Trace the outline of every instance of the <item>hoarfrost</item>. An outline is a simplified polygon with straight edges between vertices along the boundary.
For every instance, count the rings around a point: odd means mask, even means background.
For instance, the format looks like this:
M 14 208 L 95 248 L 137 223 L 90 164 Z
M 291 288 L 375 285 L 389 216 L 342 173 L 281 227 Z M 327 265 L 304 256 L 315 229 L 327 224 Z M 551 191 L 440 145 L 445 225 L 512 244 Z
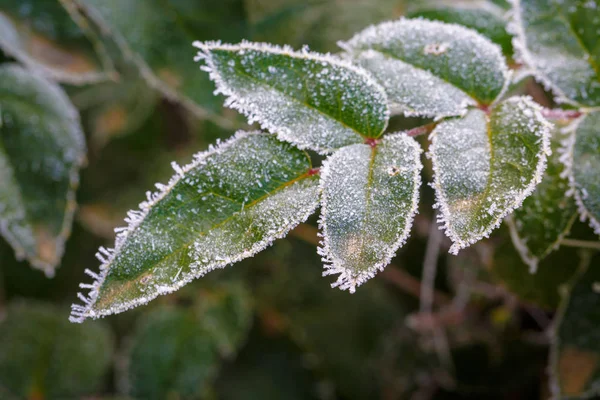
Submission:
M 364 144 L 352 145 L 339 150 L 327 159 L 322 170 L 321 186 L 322 194 L 322 208 L 320 222 L 323 238 L 319 252 L 325 263 L 324 275 L 339 274 L 338 280 L 331 286 L 352 292 L 360 285 L 384 268 L 408 237 L 418 202 L 421 164 L 420 159 L 421 149 L 414 139 L 403 133 L 397 133 L 385 137 L 374 147 Z

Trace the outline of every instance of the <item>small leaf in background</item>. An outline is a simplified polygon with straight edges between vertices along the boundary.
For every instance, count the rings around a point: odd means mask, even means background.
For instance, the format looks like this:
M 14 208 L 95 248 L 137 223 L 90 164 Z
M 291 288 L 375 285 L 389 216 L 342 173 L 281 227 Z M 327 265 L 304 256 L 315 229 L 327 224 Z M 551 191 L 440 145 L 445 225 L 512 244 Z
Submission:
M 552 154 L 548 159 L 547 167 L 542 181 L 531 195 L 524 200 L 522 206 L 516 209 L 512 216 L 507 217 L 507 221 L 515 247 L 519 252 L 523 260 L 529 267 L 531 273 L 535 273 L 538 263 L 559 246 L 559 242 L 567 235 L 577 214 L 577 209 L 573 197 L 567 195 L 569 188 L 569 180 L 565 173 L 565 167 L 560 160 L 561 156 L 560 144 L 561 134 L 558 129 L 554 129 L 551 144 Z
M 63 254 L 65 241 L 70 232 L 75 205 L 74 188 L 78 185 L 79 169 L 85 158 L 85 143 L 77 112 L 59 86 L 34 73 L 12 64 L 1 64 L 0 69 L 0 233 L 10 243 L 19 259 L 25 258 L 35 267 L 43 271 L 51 277 Z
M 73 399 L 92 394 L 101 387 L 112 357 L 113 341 L 109 330 L 99 322 L 83 325 L 70 324 L 65 318 L 63 311 L 48 305 L 30 302 L 20 302 L 9 305 L 5 318 L 0 323 L 0 396 L 3 390 L 19 399 L 37 399 L 56 400 Z
M 551 388 L 556 398 L 567 399 L 575 399 L 590 398 L 600 393 L 600 270 L 597 256 L 588 264 L 581 267 L 577 275 L 566 289 L 555 321 L 556 326 L 552 338 L 550 362 Z
M 324 275 L 339 274 L 337 281 L 332 285 L 351 292 L 386 266 L 409 235 L 413 218 L 418 206 L 421 164 L 420 157 L 422 150 L 414 139 L 401 132 L 393 135 L 385 136 L 378 145 L 358 144 L 341 149 L 329 157 L 323 167 L 321 184 L 322 198 L 321 226 L 323 238 L 322 248 L 318 250 L 326 264 Z
M 509 30 L 515 35 L 515 43 L 516 58 L 534 71 L 537 78 L 557 94 L 559 102 L 569 102 L 589 106 L 600 106 L 600 53 L 598 49 L 600 42 L 600 9 L 595 1 L 514 0 Z
M 566 165 L 574 197 L 579 209 L 579 213 L 582 220 L 588 220 L 595 233 L 600 234 L 600 112 L 596 111 L 588 114 L 576 121 L 567 129 L 569 136 L 565 141 L 563 160 Z
M 58 0 L 46 1 L 24 0 L 3 0 L 0 6 L 0 48 L 12 57 L 29 67 L 50 78 L 73 84 L 83 84 L 107 79 L 114 73 L 112 65 L 101 43 L 89 30 L 83 30 L 73 21 L 72 17 L 83 18 L 79 15 L 71 16 Z M 67 8 L 72 0 L 64 0 Z
M 512 57 L 513 52 L 512 43 L 512 37 L 506 30 L 507 19 L 505 17 L 506 9 L 487 0 L 467 2 L 453 1 L 438 1 L 440 0 L 422 4 L 418 3 L 409 10 L 405 17 L 414 18 L 421 17 L 430 20 L 435 20 L 447 23 L 452 23 L 464 26 L 472 29 L 487 37 L 493 42 L 501 46 L 503 53 L 506 57 Z
M 241 283 L 218 283 L 194 293 L 191 307 L 175 308 L 171 306 L 163 306 L 143 316 L 134 334 L 133 343 L 128 355 L 128 380 L 129 392 L 133 397 L 143 399 L 163 399 L 175 397 L 185 399 L 202 398 L 210 387 L 220 366 L 222 357 L 234 355 L 245 341 L 252 323 L 252 315 L 251 299 L 248 292 Z
M 473 30 L 455 25 L 419 19 L 402 19 L 397 21 L 389 22 L 367 28 L 348 41 L 339 43 L 356 61 L 371 72 L 387 91 L 392 108 L 407 115 L 416 115 L 436 117 L 463 115 L 468 107 L 476 104 L 489 105 L 499 96 L 508 80 L 508 69 L 499 47 Z
M 170 97 L 180 100 L 199 116 L 213 118 L 225 125 L 228 121 L 216 115 L 220 107 L 220 100 L 212 94 L 213 86 L 205 75 L 198 73 L 198 68 L 191 58 L 191 43 L 195 40 L 218 40 L 239 41 L 245 36 L 246 24 L 241 0 L 226 0 L 214 2 L 187 0 L 172 2 L 137 0 L 75 0 L 91 18 L 97 24 L 115 38 L 124 54 L 131 57 L 135 62 L 143 76 L 155 87 Z M 135 15 L 135 23 L 131 22 Z
M 446 234 L 453 242 L 450 252 L 455 254 L 461 249 L 489 235 L 491 231 L 499 225 L 504 217 L 518 207 L 526 197 L 530 195 L 542 178 L 546 165 L 547 156 L 550 152 L 549 123 L 542 117 L 538 106 L 526 97 L 513 97 L 493 107 L 489 115 L 480 110 L 471 110 L 464 118 L 445 120 L 438 125 L 431 134 L 432 142 L 428 155 L 432 160 L 437 203 Z
M 201 49 L 196 60 L 205 60 L 205 69 L 216 83 L 218 92 L 227 96 L 226 106 L 239 110 L 250 119 L 250 123 L 257 122 L 264 128 L 278 135 L 281 139 L 295 144 L 301 148 L 307 148 L 325 153 L 347 145 L 364 142 L 364 138 L 375 138 L 381 135 L 387 126 L 388 112 L 386 96 L 383 90 L 367 72 L 332 56 L 307 52 L 294 52 L 290 49 L 245 42 L 239 45 L 228 45 L 216 43 L 196 43 L 194 45 Z
M 221 268 L 262 251 L 276 239 L 285 236 L 289 230 L 307 218 L 318 205 L 318 179 L 311 171 L 311 163 L 306 153 L 278 140 L 271 134 L 241 132 L 227 142 L 206 152 L 197 154 L 193 163 L 182 168 L 174 164 L 176 174 L 167 185 L 158 184 L 159 192 L 152 194 L 148 192 L 148 201 L 141 204 L 141 211 L 130 211 L 127 221 L 130 225 L 119 230 L 114 251 L 101 248 L 98 257 L 103 263 L 100 268 L 100 275 L 90 272 L 96 281 L 91 285 L 81 284 L 83 288 L 91 289 L 89 298 L 79 295 L 84 305 L 74 305 L 71 320 L 77 323 L 88 317 L 97 317 L 120 312 L 148 302 L 159 295 L 175 291 L 193 279 L 199 277 L 216 268 Z

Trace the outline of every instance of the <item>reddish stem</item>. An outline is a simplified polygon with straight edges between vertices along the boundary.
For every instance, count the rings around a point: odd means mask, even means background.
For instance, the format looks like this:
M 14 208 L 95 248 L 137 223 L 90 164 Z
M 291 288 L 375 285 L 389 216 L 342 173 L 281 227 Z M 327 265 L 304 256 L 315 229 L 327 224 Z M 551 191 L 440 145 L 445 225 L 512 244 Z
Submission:
M 374 138 L 366 138 L 364 142 L 366 144 L 367 144 L 373 148 L 375 148 L 378 144 L 379 142 L 380 141 Z
M 542 111 L 542 115 L 548 119 L 559 120 L 568 120 L 575 119 L 581 116 L 582 114 L 580 111 L 576 110 L 551 109 L 544 108 Z
M 316 175 L 320 173 L 320 168 L 314 168 L 310 169 L 307 173 L 308 176 L 311 176 Z
M 421 135 L 430 133 L 435 127 L 437 125 L 437 121 L 432 123 L 428 124 L 411 129 L 407 131 L 406 132 L 407 135 L 413 137 Z

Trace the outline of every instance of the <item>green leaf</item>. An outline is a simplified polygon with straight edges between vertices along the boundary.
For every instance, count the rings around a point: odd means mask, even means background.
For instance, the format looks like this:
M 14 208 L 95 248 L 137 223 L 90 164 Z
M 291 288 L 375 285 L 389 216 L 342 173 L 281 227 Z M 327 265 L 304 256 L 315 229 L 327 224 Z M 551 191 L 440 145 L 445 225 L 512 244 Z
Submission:
M 381 135 L 387 126 L 388 112 L 386 96 L 382 88 L 363 70 L 329 55 L 321 55 L 307 51 L 295 52 L 289 48 L 244 42 L 239 45 L 195 42 L 195 46 L 201 49 L 196 59 L 205 61 L 207 65 L 203 68 L 216 83 L 218 92 L 228 96 L 226 105 L 240 111 L 250 119 L 250 123 L 257 122 L 264 128 L 278 135 L 281 139 L 295 144 L 301 148 L 308 148 L 324 153 L 330 152 L 340 147 L 363 142 L 365 138 L 375 138 Z
M 596 234 L 600 234 L 600 112 L 592 112 L 579 119 L 568 129 L 569 136 L 565 143 L 563 160 L 566 166 L 571 186 L 571 191 L 575 198 L 582 221 L 587 219 Z
M 560 140 L 560 132 L 555 128 L 552 143 L 552 154 L 548 159 L 548 164 L 541 183 L 536 188 L 532 195 L 524 200 L 522 206 L 514 211 L 513 215 L 506 220 L 510 229 L 512 240 L 522 259 L 529 266 L 531 274 L 536 272 L 538 263 L 559 246 L 560 241 L 568 234 L 577 214 L 577 209 L 573 197 L 567 195 L 569 188 L 569 181 L 565 173 L 565 167 L 561 161 Z
M 435 20 L 447 23 L 452 23 L 464 26 L 472 29 L 487 37 L 493 42 L 501 46 L 503 52 L 507 57 L 511 57 L 513 52 L 512 43 L 512 37 L 506 30 L 506 21 L 505 16 L 506 10 L 488 1 L 464 2 L 454 2 L 452 1 L 439 4 L 419 5 L 405 16 L 412 18 L 421 17 L 430 20 Z
M 542 116 L 537 105 L 526 97 L 513 97 L 493 107 L 488 115 L 482 110 L 471 110 L 464 118 L 447 120 L 440 123 L 431 134 L 432 142 L 428 156 L 432 159 L 437 205 L 441 213 L 440 220 L 443 224 L 447 235 L 453 242 L 450 252 L 455 254 L 461 249 L 489 235 L 493 229 L 499 225 L 504 217 L 520 205 L 541 180 L 545 169 L 547 156 L 550 152 L 549 139 L 549 124 Z
M 208 78 L 200 74 L 190 55 L 190 45 L 193 40 L 208 40 L 219 39 L 236 41 L 245 36 L 246 26 L 242 0 L 225 0 L 217 2 L 211 2 L 188 0 L 170 1 L 122 0 L 75 0 L 97 25 L 114 38 L 124 54 L 130 57 L 138 67 L 141 73 L 151 84 L 169 97 L 180 100 L 200 117 L 210 117 L 224 124 L 229 122 L 215 115 L 219 108 L 219 100 L 212 95 L 213 87 Z M 135 23 L 131 23 L 134 15 Z
M 133 338 L 133 345 L 128 355 L 128 377 L 129 395 L 139 399 L 165 399 L 172 398 L 195 399 L 203 398 L 218 369 L 220 362 L 216 348 L 211 335 L 206 332 L 200 316 L 189 310 L 183 310 L 172 307 L 163 307 L 146 315 L 141 322 Z
M 600 9 L 594 1 L 572 0 L 567 1 L 547 0 L 513 0 L 512 20 L 509 28 L 515 36 L 515 50 L 519 60 L 533 70 L 537 78 L 557 94 L 559 102 L 567 102 L 590 106 L 600 105 L 600 54 L 598 50 L 600 43 L 598 32 L 600 28 Z
M 20 399 L 37 399 L 58 400 L 79 398 L 86 394 L 94 394 L 101 384 L 111 361 L 113 342 L 110 332 L 98 322 L 81 326 L 70 324 L 64 317 L 63 312 L 50 306 L 36 303 L 16 303 L 8 306 L 6 318 L 0 323 L 0 395 L 4 390 Z
M 128 226 L 119 230 L 114 251 L 101 248 L 98 257 L 102 262 L 100 275 L 87 271 L 96 280 L 92 285 L 82 284 L 81 287 L 91 289 L 89 298 L 79 295 L 85 306 L 74 305 L 71 320 L 78 323 L 89 317 L 97 317 L 120 312 L 148 302 L 159 295 L 175 291 L 193 279 L 199 277 L 216 268 L 221 268 L 262 251 L 275 239 L 285 236 L 290 229 L 307 218 L 318 205 L 318 182 L 306 153 L 278 140 L 271 134 L 241 132 L 225 144 L 196 155 L 192 163 L 182 168 L 174 164 L 176 174 L 167 185 L 156 184 L 160 191 L 154 194 L 148 193 L 148 201 L 141 204 L 141 210 L 129 212 Z
M 407 239 L 418 204 L 419 191 L 421 182 L 420 173 L 422 166 L 420 159 L 421 149 L 415 140 L 404 133 L 397 133 L 383 138 L 377 145 L 357 144 L 339 150 L 328 158 L 323 168 L 321 184 L 322 196 L 321 224 L 323 239 L 319 252 L 326 264 L 324 275 L 339 274 L 338 280 L 331 286 L 354 293 L 356 287 L 362 284 L 387 265 L 397 250 Z
M 551 388 L 556 398 L 565 399 L 573 399 L 590 398 L 600 393 L 600 344 L 599 338 L 600 314 L 600 297 L 598 287 L 600 283 L 600 271 L 597 258 L 590 263 L 589 268 L 585 264 L 565 291 L 560 308 L 557 314 L 552 339 L 550 360 Z
M 465 114 L 467 107 L 478 104 L 489 105 L 501 94 L 508 80 L 508 69 L 499 47 L 475 31 L 456 25 L 418 19 L 403 19 L 370 27 L 359 33 L 347 42 L 339 43 L 357 63 L 369 70 L 387 91 L 392 108 L 409 116 L 414 115 L 435 117 L 455 116 Z
M 114 73 L 112 64 L 98 38 L 93 35 L 91 30 L 79 28 L 67 11 L 58 0 L 48 1 L 22 0 L 3 0 L 0 6 L 0 48 L 9 55 L 29 67 L 50 78 L 73 84 L 82 84 L 106 79 Z M 65 6 L 71 8 L 70 0 L 64 0 Z M 74 12 L 73 18 L 82 19 L 81 15 Z
M 69 235 L 75 206 L 74 187 L 78 184 L 79 169 L 85 159 L 85 144 L 77 112 L 59 86 L 34 73 L 12 64 L 1 64 L 0 73 L 0 233 L 13 247 L 19 259 L 26 258 L 33 266 L 42 270 L 49 276 L 54 275 L 54 269 L 62 257 L 65 239 Z

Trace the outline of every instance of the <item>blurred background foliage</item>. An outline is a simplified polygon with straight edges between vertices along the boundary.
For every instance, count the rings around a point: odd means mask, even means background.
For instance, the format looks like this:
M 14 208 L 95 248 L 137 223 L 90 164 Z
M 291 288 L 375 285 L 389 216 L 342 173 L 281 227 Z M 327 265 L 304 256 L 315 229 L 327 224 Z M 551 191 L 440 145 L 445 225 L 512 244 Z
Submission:
M 329 280 L 321 277 L 321 262 L 316 253 L 316 222 L 313 218 L 258 256 L 201 278 L 177 292 L 130 311 L 81 325 L 67 323 L 68 310 L 87 268 L 96 269 L 95 253 L 99 245 L 110 246 L 127 210 L 135 208 L 155 182 L 166 182 L 171 175 L 170 160 L 186 164 L 194 153 L 246 126 L 243 118 L 222 106 L 222 98 L 212 96 L 213 86 L 193 61 L 192 40 L 263 41 L 336 53 L 336 43 L 370 24 L 409 15 L 462 23 L 491 38 L 512 59 L 511 39 L 505 29 L 507 4 L 503 1 L 289 0 L 1 0 L 0 5 L 0 63 L 19 62 L 61 83 L 80 113 L 88 145 L 87 165 L 82 171 L 77 195 L 78 209 L 62 262 L 53 280 L 15 259 L 11 247 L 0 241 L 0 399 L 226 399 L 548 399 L 549 328 L 567 284 L 581 265 L 598 264 L 592 253 L 565 246 L 540 265 L 538 273 L 532 276 L 514 248 L 506 227 L 456 256 L 446 254 L 450 244 L 434 225 L 432 189 L 423 184 L 421 206 L 410 240 L 398 253 L 392 265 L 352 295 L 329 288 Z M 523 78 L 510 89 L 516 93 L 528 93 L 544 106 L 552 106 L 552 97 L 530 78 Z M 561 368 L 594 368 L 598 359 L 569 353 Z M 395 116 L 389 129 L 407 129 L 427 121 Z M 571 236 L 579 239 L 598 240 L 585 225 L 576 222 Z M 437 274 L 422 270 L 424 264 L 437 266 Z M 431 180 L 431 167 L 426 160 L 425 179 Z

